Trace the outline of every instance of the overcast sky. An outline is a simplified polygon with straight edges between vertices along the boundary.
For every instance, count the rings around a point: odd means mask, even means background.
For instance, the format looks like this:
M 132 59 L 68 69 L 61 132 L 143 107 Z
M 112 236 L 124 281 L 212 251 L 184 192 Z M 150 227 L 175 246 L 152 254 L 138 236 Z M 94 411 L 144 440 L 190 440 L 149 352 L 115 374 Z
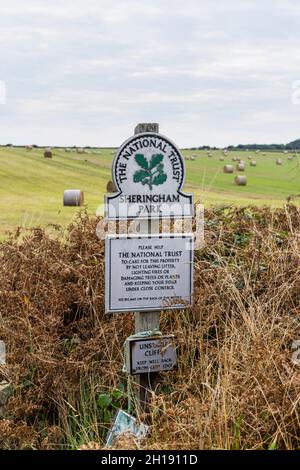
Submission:
M 65 145 L 118 146 L 133 133 L 134 126 L 139 122 L 160 122 L 160 132 L 171 138 L 179 147 L 207 144 L 221 146 L 242 143 L 285 143 L 300 137 L 300 104 L 294 103 L 300 81 L 300 0 L 150 0 L 12 0 L 6 1 L 0 0 L 0 79 L 6 86 L 6 103 L 0 105 L 0 143 Z

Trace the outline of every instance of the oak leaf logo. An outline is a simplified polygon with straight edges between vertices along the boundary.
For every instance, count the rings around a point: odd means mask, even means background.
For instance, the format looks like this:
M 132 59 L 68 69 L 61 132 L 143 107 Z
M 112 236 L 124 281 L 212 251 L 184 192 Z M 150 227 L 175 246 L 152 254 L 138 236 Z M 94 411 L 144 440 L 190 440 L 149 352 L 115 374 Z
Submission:
M 164 164 L 162 163 L 164 156 L 161 154 L 153 154 L 149 163 L 143 154 L 135 154 L 135 160 L 141 169 L 136 171 L 133 176 L 133 181 L 136 183 L 140 183 L 143 185 L 148 185 L 150 190 L 152 190 L 154 186 L 161 185 L 167 180 L 167 176 L 164 172 Z

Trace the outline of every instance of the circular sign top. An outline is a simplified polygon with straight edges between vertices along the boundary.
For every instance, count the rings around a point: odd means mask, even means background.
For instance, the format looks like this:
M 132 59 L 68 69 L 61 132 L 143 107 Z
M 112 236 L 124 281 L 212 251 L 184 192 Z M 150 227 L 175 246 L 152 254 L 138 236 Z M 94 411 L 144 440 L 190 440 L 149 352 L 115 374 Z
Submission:
M 156 133 L 142 133 L 129 138 L 120 148 L 117 153 L 113 163 L 113 178 L 116 186 L 120 193 L 143 194 L 147 193 L 149 194 L 174 193 L 180 191 L 184 183 L 185 177 L 185 168 L 184 161 L 179 150 L 168 138 Z

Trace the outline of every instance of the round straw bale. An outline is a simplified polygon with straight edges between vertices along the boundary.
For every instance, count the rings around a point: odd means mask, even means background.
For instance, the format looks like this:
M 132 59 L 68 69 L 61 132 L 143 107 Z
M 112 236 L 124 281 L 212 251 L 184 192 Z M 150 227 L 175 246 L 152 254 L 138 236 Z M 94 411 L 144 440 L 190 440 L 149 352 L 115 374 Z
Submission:
M 52 153 L 51 148 L 46 148 L 44 152 L 44 158 L 52 158 Z
M 277 158 L 276 163 L 276 165 L 282 165 L 282 159 L 281 158 Z
M 247 184 L 247 177 L 244 175 L 237 175 L 235 178 L 235 184 L 237 185 L 246 186 Z
M 84 195 L 83 191 L 77 189 L 74 189 L 70 190 L 66 190 L 64 191 L 63 204 L 65 206 L 83 206 L 84 202 Z
M 223 168 L 223 172 L 226 173 L 233 173 L 234 169 L 232 165 L 225 165 Z
M 237 161 L 237 159 L 238 158 L 234 157 L 233 156 L 232 161 Z
M 257 164 L 256 160 L 252 160 L 251 162 L 250 160 L 250 166 L 255 167 Z
M 224 161 L 224 156 L 220 156 L 219 159 L 220 161 Z
M 289 161 L 293 160 L 293 157 L 292 156 L 288 156 L 288 160 L 291 160 Z

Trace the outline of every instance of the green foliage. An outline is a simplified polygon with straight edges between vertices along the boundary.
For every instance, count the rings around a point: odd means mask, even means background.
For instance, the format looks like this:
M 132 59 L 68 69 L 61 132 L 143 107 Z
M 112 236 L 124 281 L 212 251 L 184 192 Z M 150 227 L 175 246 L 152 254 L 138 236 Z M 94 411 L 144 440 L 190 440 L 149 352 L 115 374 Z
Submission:
M 235 244 L 240 246 L 243 247 L 247 246 L 251 238 L 251 234 L 249 233 L 237 233 L 235 236 L 235 240 L 234 242 Z
M 119 388 L 113 388 L 96 394 L 94 387 L 86 384 L 82 384 L 80 400 L 74 405 L 67 403 L 68 409 L 65 425 L 66 432 L 65 441 L 66 448 L 71 449 L 76 449 L 81 445 L 90 441 L 95 441 L 103 444 L 116 412 L 120 408 L 127 409 L 128 405 L 128 398 L 120 383 Z
M 241 427 L 243 420 L 243 419 L 241 416 L 237 418 L 233 424 L 234 434 L 232 446 L 233 451 L 234 450 L 240 450 L 241 431 Z
M 136 172 L 135 172 L 133 180 L 135 183 L 142 182 L 149 176 L 149 172 L 144 170 L 140 170 Z
M 268 450 L 276 450 L 278 449 L 277 442 L 277 435 L 268 447 Z
M 100 393 L 96 399 L 97 405 L 99 409 L 103 410 L 107 408 L 112 404 L 112 400 L 111 396 L 105 393 L 102 393 L 101 395 Z
M 160 185 L 164 183 L 167 179 L 167 177 L 165 173 L 160 173 L 154 177 L 153 180 L 153 185 Z

